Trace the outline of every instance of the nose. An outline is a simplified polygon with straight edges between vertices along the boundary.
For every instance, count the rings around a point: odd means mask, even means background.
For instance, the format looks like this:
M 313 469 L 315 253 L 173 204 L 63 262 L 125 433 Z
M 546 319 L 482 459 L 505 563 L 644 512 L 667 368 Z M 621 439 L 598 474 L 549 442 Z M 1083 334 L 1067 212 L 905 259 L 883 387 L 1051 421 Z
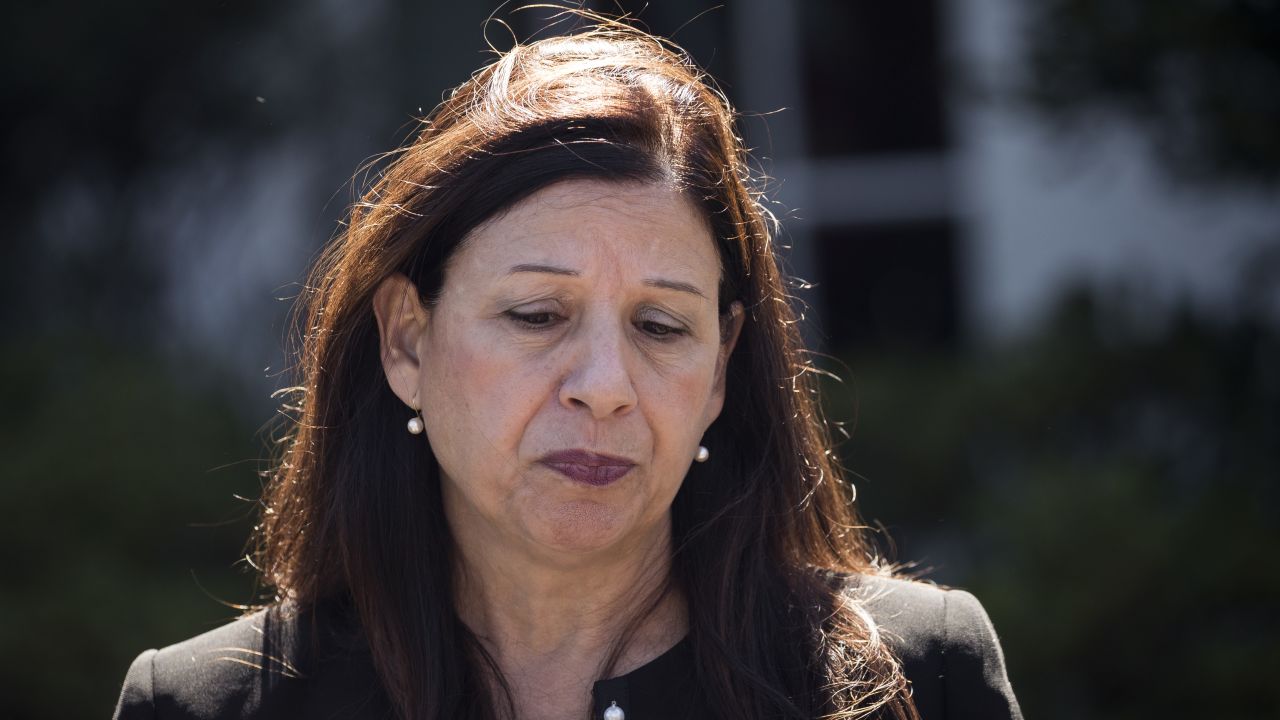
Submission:
M 631 374 L 628 367 L 628 349 L 625 328 L 612 327 L 605 320 L 580 329 L 573 339 L 568 370 L 559 390 L 561 404 L 571 409 L 587 408 L 595 419 L 602 420 L 612 415 L 625 413 L 636 405 L 637 397 Z

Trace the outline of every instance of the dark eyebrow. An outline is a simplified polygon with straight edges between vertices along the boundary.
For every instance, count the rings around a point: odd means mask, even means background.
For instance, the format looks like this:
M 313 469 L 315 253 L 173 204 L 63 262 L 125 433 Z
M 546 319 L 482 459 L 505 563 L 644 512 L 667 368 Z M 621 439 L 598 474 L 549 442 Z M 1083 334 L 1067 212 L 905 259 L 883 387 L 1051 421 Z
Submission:
M 518 264 L 508 270 L 508 275 L 520 273 L 543 273 L 566 276 L 576 277 L 580 276 L 580 272 L 572 269 L 552 265 L 536 264 Z M 650 278 L 643 281 L 648 286 L 678 291 L 706 298 L 705 294 L 695 286 L 689 283 L 659 278 Z
M 577 277 L 580 273 L 574 270 L 557 266 L 537 264 L 518 264 L 509 269 L 508 275 L 519 273 L 546 273 Z
M 663 288 L 693 294 L 705 299 L 706 297 L 698 288 L 693 285 L 688 283 L 658 278 L 645 279 L 644 284 L 653 287 Z

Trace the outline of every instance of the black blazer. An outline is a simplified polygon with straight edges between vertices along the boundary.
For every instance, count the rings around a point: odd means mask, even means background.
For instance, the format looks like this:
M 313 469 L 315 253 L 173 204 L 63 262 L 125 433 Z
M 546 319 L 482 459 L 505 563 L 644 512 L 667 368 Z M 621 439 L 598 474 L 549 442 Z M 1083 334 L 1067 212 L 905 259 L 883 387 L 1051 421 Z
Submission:
M 137 720 L 189 718 L 203 720 L 310 718 L 393 718 L 367 652 L 354 628 L 326 620 L 313 624 L 277 610 L 259 612 L 192 639 L 162 649 L 143 652 L 130 666 L 115 714 L 116 720 Z M 850 582 L 849 591 L 874 618 L 884 638 L 901 660 L 922 720 L 1021 720 L 1020 710 L 1007 678 L 1001 649 L 984 609 L 970 593 L 908 581 L 862 576 Z M 649 663 L 621 677 L 596 682 L 593 691 L 597 719 L 615 701 L 630 720 L 707 717 L 693 686 L 692 658 L 687 639 Z

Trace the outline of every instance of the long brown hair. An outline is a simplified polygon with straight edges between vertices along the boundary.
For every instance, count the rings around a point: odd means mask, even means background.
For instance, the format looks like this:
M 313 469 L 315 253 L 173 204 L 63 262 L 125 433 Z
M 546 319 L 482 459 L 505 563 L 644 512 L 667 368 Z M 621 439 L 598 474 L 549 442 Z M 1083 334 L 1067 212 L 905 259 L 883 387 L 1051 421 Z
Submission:
M 673 578 L 686 593 L 696 682 L 708 706 L 725 718 L 915 717 L 901 668 L 857 604 L 843 595 L 839 575 L 877 571 L 833 451 L 771 239 L 771 221 L 754 186 L 729 102 L 678 48 L 627 25 L 591 14 L 592 26 L 577 34 L 518 45 L 475 74 L 427 117 L 413 140 L 395 153 L 351 212 L 344 230 L 320 257 L 300 302 L 299 394 L 282 456 L 265 491 L 255 553 L 265 584 L 275 588 L 277 600 L 305 607 L 339 597 L 353 609 L 392 704 L 405 719 L 492 718 L 500 714 L 480 670 L 495 671 L 453 608 L 453 549 L 440 498 L 439 470 L 427 443 L 404 432 L 405 408 L 389 388 L 382 371 L 372 297 L 381 280 L 398 271 L 407 274 L 430 305 L 443 285 L 446 261 L 478 224 L 539 189 L 571 177 L 673 183 L 706 210 L 722 263 L 721 311 L 739 299 L 748 315 L 729 365 L 724 409 L 704 437 L 713 459 L 693 467 L 673 503 Z

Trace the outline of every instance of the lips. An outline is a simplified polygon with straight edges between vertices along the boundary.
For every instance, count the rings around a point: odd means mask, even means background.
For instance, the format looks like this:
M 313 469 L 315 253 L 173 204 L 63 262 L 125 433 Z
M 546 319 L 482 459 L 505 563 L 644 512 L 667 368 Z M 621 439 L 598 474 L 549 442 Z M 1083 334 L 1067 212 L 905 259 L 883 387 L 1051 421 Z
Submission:
M 595 453 L 583 450 L 566 450 L 550 453 L 542 457 L 539 462 L 574 481 L 593 486 L 606 486 L 620 479 L 636 464 L 624 458 Z

